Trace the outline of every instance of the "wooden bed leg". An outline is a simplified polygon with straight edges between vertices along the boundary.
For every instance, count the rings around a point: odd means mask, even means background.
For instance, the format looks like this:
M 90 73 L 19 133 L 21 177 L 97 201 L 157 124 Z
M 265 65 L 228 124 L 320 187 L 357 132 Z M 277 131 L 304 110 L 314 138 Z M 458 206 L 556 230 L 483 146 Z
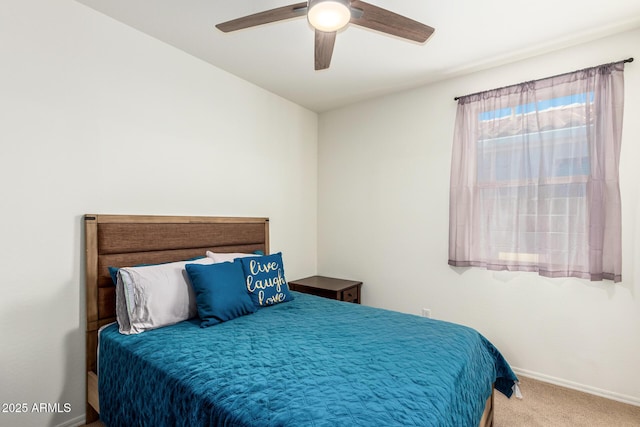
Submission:
M 487 399 L 485 407 L 481 420 L 479 424 L 480 427 L 493 427 L 493 419 L 494 397 L 495 389 L 492 389 L 491 396 Z
M 99 420 L 99 414 L 95 411 L 91 405 L 87 403 L 86 406 L 86 418 L 85 423 L 88 424 Z

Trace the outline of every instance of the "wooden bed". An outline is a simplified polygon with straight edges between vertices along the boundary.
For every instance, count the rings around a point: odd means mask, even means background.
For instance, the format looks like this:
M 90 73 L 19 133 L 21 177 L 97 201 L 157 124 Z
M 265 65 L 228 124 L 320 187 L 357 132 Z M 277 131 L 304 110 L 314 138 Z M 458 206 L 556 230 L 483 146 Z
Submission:
M 208 250 L 219 252 L 251 252 L 259 250 L 269 254 L 269 218 L 231 217 L 111 215 L 86 214 L 84 218 L 85 233 L 86 293 L 86 313 L 87 317 L 86 332 L 86 423 L 99 420 L 99 405 L 97 367 L 98 330 L 102 326 L 116 321 L 115 312 L 115 287 L 109 274 L 108 266 L 120 267 L 151 263 L 159 263 L 183 260 L 202 255 Z M 486 403 L 480 426 L 493 426 L 493 393 Z
M 97 360 L 98 330 L 101 326 L 115 321 L 115 288 L 108 271 L 108 266 L 119 267 L 148 263 L 158 263 L 182 260 L 203 255 L 207 249 L 218 252 L 252 252 L 258 250 L 269 253 L 269 223 L 267 218 L 233 218 L 225 217 L 100 215 L 88 214 L 84 216 L 86 260 L 86 363 L 87 375 L 86 384 L 87 394 L 86 415 L 87 423 L 97 420 L 99 416 L 99 404 L 97 382 Z

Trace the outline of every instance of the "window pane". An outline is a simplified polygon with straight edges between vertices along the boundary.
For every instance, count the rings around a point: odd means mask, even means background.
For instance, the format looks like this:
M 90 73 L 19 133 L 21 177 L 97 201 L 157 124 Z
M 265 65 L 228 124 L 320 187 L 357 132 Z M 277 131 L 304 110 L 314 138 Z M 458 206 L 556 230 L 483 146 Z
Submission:
M 554 263 L 554 260 L 564 260 L 570 252 L 580 265 L 584 265 L 587 258 L 585 221 L 586 213 L 586 183 L 590 170 L 587 134 L 589 123 L 585 114 L 587 101 L 593 103 L 593 94 L 583 93 L 483 112 L 478 115 L 480 137 L 477 142 L 477 177 L 480 193 L 481 211 L 488 213 L 481 231 L 483 244 L 490 248 L 489 256 L 506 263 L 537 265 L 541 261 Z

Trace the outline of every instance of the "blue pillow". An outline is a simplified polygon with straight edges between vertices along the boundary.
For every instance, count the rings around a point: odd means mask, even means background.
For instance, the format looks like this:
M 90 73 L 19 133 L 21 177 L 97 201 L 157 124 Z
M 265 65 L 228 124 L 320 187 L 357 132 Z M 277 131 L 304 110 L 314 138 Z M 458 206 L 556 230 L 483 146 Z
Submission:
M 114 284 L 115 285 L 117 285 L 117 274 L 120 268 L 116 267 L 109 266 L 108 269 L 109 273 Z
M 201 327 L 207 327 L 245 315 L 253 313 L 257 310 L 253 304 L 244 284 L 244 277 L 242 265 L 237 261 L 212 264 L 208 265 L 188 264 L 185 267 L 196 295 L 196 303 L 199 316 L 201 320 Z
M 244 272 L 246 287 L 254 304 L 258 307 L 263 307 L 293 300 L 293 296 L 290 292 L 285 278 L 282 257 L 280 252 L 275 254 L 258 257 L 241 258 L 236 261 L 241 261 Z

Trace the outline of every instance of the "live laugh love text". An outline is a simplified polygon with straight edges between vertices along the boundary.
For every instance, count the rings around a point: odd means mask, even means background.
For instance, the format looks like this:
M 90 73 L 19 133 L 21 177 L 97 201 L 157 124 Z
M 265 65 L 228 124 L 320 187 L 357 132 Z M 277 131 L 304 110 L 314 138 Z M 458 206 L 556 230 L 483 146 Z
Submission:
M 287 285 L 283 275 L 283 269 L 276 261 L 262 262 L 258 259 L 252 259 L 249 263 L 250 275 L 247 275 L 246 282 L 248 291 L 258 295 L 259 303 L 261 306 L 277 304 L 284 301 L 286 296 L 282 291 L 282 287 Z M 275 293 L 267 292 L 271 295 L 265 299 L 265 290 L 271 288 L 275 288 Z M 270 274 L 269 277 L 261 280 L 255 277 L 262 274 Z M 277 272 L 277 276 L 273 277 L 273 272 Z

